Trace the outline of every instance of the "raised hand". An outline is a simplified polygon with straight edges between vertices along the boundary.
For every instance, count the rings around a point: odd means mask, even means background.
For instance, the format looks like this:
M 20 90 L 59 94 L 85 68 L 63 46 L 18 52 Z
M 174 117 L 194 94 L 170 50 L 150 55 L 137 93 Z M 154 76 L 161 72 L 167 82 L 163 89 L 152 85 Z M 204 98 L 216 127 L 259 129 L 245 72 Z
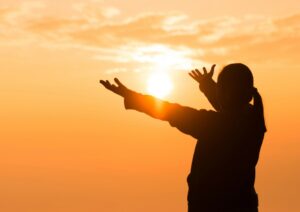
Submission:
M 212 79 L 212 77 L 214 73 L 214 69 L 216 65 L 215 63 L 211 68 L 209 72 L 208 73 L 205 67 L 203 67 L 203 74 L 197 69 L 193 70 L 190 72 L 189 73 L 190 76 L 199 83 L 201 84 L 203 81 Z
M 214 108 L 218 111 L 220 108 L 217 98 L 216 93 L 216 89 L 217 85 L 215 81 L 212 78 L 214 71 L 216 65 L 214 63 L 211 68 L 209 72 L 208 73 L 205 67 L 203 67 L 203 73 L 201 73 L 198 69 L 192 70 L 189 74 L 193 79 L 199 83 L 199 87 L 200 89 L 205 95 Z
M 112 84 L 107 80 L 103 81 L 105 80 L 100 80 L 100 83 L 107 89 L 123 97 L 127 94 L 130 90 L 120 82 L 118 78 L 114 78 L 114 80 L 117 85 L 113 84 Z

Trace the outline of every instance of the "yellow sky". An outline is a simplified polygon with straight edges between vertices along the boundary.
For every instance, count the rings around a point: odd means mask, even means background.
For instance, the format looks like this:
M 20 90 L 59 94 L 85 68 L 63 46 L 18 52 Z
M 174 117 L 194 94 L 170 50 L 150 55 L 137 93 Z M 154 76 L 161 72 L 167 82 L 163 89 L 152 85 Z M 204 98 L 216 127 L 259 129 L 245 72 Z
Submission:
M 186 177 L 189 171 L 195 141 L 172 128 L 167 124 L 132 111 L 124 111 L 122 99 L 104 90 L 98 83 L 98 79 L 112 79 L 117 76 L 131 88 L 147 93 L 147 80 L 153 71 L 161 70 L 169 75 L 173 82 L 173 89 L 167 100 L 199 108 L 212 108 L 186 73 L 192 68 L 217 63 L 216 76 L 223 66 L 231 62 L 244 62 L 252 69 L 257 87 L 263 95 L 268 130 L 262 150 L 257 172 L 256 188 L 259 195 L 261 211 L 269 212 L 286 211 L 295 212 L 300 210 L 298 203 L 300 183 L 300 173 L 298 162 L 300 158 L 299 144 L 300 96 L 299 81 L 300 17 L 300 4 L 296 1 L 254 1 L 250 4 L 245 1 L 178 1 L 140 1 L 134 0 L 90 1 L 20 1 L 0 1 L 0 94 L 1 98 L 0 123 L 0 210 L 5 212 L 22 211 L 34 212 L 99 211 L 111 212 L 126 211 L 172 211 L 177 212 L 186 211 L 186 198 L 187 190 Z

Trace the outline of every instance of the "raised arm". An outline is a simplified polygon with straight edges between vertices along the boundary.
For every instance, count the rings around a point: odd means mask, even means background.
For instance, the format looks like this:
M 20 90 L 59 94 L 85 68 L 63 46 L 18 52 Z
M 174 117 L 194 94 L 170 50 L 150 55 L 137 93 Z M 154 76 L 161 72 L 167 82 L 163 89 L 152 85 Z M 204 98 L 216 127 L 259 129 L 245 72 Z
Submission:
M 155 118 L 168 121 L 172 113 L 173 107 L 174 104 L 169 103 L 158 99 L 152 96 L 148 95 L 143 95 L 129 89 L 125 86 L 116 78 L 114 80 L 116 84 L 116 85 L 111 83 L 107 80 L 105 81 L 100 79 L 100 83 L 107 89 L 123 97 L 124 99 L 124 104 L 126 109 L 134 109 L 138 111 L 143 112 Z
M 193 79 L 199 83 L 199 89 L 204 93 L 206 97 L 214 108 L 215 110 L 219 111 L 220 107 L 217 100 L 216 91 L 216 83 L 212 78 L 212 77 L 214 73 L 214 69 L 216 65 L 212 65 L 211 69 L 208 73 L 205 67 L 203 67 L 203 74 L 197 69 L 191 71 L 189 74 Z
M 196 138 L 198 138 L 205 132 L 207 124 L 206 118 L 208 112 L 203 110 L 199 111 L 189 107 L 185 107 L 178 104 L 170 103 L 166 101 L 161 100 L 149 95 L 143 95 L 129 89 L 125 86 L 116 78 L 115 79 L 116 85 L 112 84 L 108 81 L 100 80 L 100 83 L 107 89 L 123 97 L 124 97 L 124 104 L 126 109 L 132 109 L 141 112 L 145 113 L 154 118 L 162 120 L 167 121 L 174 127 L 178 128 L 179 130 Z

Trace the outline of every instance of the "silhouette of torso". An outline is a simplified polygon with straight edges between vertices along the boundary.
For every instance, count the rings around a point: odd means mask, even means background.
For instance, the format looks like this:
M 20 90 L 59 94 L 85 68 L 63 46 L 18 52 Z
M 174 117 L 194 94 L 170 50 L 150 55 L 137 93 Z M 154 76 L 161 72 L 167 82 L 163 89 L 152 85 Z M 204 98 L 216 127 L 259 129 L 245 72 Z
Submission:
M 255 172 L 255 167 L 257 163 L 262 142 L 265 130 L 265 126 L 256 116 L 251 106 L 239 114 L 233 114 L 218 112 L 201 110 L 198 112 L 206 115 L 206 121 L 203 117 L 202 121 L 209 123 L 205 131 L 199 137 L 196 145 L 192 163 L 190 175 L 188 177 L 189 190 L 188 199 L 190 204 L 193 204 L 210 207 L 213 205 L 224 208 L 239 207 L 257 207 L 258 203 L 257 196 L 254 188 Z
M 155 118 L 168 121 L 172 126 L 177 128 L 184 133 L 192 136 L 198 140 L 195 149 L 190 173 L 188 177 L 189 192 L 188 195 L 189 207 L 200 208 L 218 208 L 222 209 L 227 208 L 245 208 L 257 207 L 258 203 L 257 196 L 254 188 L 255 172 L 255 167 L 258 160 L 260 149 L 265 131 L 266 131 L 262 114 L 256 112 L 252 104 L 239 112 L 231 113 L 202 110 L 196 110 L 192 108 L 159 100 L 153 97 L 132 92 L 130 95 L 126 96 L 124 101 L 126 109 L 134 109 L 145 113 Z

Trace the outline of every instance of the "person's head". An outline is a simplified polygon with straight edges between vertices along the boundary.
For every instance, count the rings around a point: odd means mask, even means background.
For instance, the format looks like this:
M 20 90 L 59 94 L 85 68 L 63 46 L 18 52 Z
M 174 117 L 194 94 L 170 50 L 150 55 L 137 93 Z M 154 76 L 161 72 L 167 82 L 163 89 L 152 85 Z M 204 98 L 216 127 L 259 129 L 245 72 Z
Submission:
M 234 63 L 226 66 L 223 69 L 220 73 L 217 80 L 217 92 L 218 100 L 220 105 L 223 110 L 234 110 L 242 108 L 250 102 L 252 98 L 253 88 L 253 76 L 250 70 L 246 65 L 239 63 Z

